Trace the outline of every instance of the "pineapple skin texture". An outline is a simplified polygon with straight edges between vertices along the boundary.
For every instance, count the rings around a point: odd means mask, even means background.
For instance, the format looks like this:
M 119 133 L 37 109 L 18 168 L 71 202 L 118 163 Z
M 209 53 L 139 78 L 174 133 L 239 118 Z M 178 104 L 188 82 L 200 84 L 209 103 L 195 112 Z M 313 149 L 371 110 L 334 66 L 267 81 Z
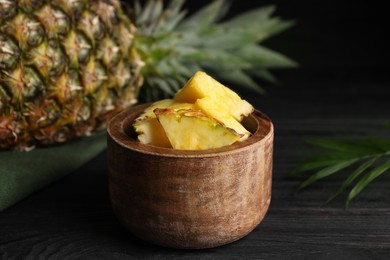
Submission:
M 29 150 L 37 145 L 48 145 L 65 142 L 80 136 L 87 136 L 97 130 L 105 128 L 107 121 L 112 115 L 136 102 L 143 80 L 141 73 L 142 61 L 133 46 L 135 26 L 124 13 L 118 0 L 50 0 L 8 0 L 0 2 L 0 149 L 16 147 L 21 150 Z

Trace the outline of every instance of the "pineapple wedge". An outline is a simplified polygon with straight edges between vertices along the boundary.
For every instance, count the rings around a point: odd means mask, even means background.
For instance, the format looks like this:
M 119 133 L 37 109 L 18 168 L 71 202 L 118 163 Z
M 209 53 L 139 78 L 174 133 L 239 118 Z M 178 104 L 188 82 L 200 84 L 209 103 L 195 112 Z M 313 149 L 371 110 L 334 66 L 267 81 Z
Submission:
M 189 80 L 183 88 L 176 93 L 174 100 L 178 102 L 195 103 L 199 99 L 206 97 L 212 98 L 218 105 L 224 109 L 230 114 L 238 121 L 242 121 L 244 117 L 248 116 L 254 109 L 252 105 L 246 101 L 241 99 L 236 93 L 223 85 L 208 75 L 204 72 L 199 71 Z
M 177 110 L 169 108 L 163 109 L 156 108 L 154 111 L 171 144 L 174 149 L 187 150 L 200 150 L 216 148 L 229 145 L 240 140 L 241 136 L 231 129 L 227 128 L 216 120 L 206 115 L 199 110 L 189 109 L 181 109 Z
M 210 97 L 203 97 L 205 98 L 198 99 L 195 103 L 195 109 L 198 109 L 208 116 L 214 118 L 225 126 L 234 130 L 241 135 L 240 141 L 246 140 L 251 134 L 247 129 L 230 114 L 216 101 Z
M 154 112 L 155 109 L 159 108 L 161 109 L 169 107 L 173 109 L 190 109 L 194 107 L 194 104 L 182 103 L 178 103 L 171 99 L 163 99 L 165 100 L 158 101 L 154 103 L 145 110 L 135 121 L 133 125 L 138 139 L 141 143 L 146 144 L 162 147 L 171 148 L 171 144 L 165 133 L 164 129 L 158 121 Z

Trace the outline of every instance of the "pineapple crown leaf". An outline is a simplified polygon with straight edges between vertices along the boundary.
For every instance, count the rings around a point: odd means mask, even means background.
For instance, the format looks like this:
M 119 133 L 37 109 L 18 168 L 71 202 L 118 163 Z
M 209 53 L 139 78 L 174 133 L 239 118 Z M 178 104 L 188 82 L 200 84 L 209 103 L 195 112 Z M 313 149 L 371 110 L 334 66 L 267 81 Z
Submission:
M 215 0 L 208 5 L 204 7 L 197 12 L 195 13 L 180 24 L 177 29 L 180 31 L 186 31 L 191 29 L 200 30 L 198 29 L 203 29 L 209 26 L 214 24 L 216 22 L 222 17 L 224 13 L 223 11 L 227 12 L 226 11 L 226 9 L 222 9 L 222 8 L 225 4 L 226 1 L 222 0 Z
M 275 6 L 269 6 L 258 8 L 236 16 L 229 20 L 223 20 L 229 9 L 231 1 L 223 0 L 215 0 L 191 15 L 187 17 L 187 11 L 183 10 L 184 0 L 172 0 L 168 2 L 165 8 L 162 0 L 148 0 L 143 6 L 137 0 L 134 8 L 137 28 L 135 45 L 146 65 L 142 68 L 146 79 L 144 86 L 141 90 L 141 101 L 148 101 L 171 96 L 185 78 L 189 77 L 198 70 L 204 70 L 221 81 L 248 88 L 264 94 L 264 89 L 252 78 L 258 78 L 268 82 L 276 83 L 276 79 L 269 70 L 277 68 L 290 68 L 298 66 L 295 62 L 283 55 L 260 45 L 262 41 L 293 26 L 294 22 L 286 21 L 274 16 Z

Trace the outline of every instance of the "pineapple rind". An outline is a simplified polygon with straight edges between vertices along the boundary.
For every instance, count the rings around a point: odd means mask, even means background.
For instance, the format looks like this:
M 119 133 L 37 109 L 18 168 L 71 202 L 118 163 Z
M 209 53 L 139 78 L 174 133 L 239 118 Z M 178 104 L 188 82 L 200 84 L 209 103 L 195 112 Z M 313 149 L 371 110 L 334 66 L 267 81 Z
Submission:
M 67 141 L 79 136 L 86 136 L 104 127 L 111 115 L 136 102 L 142 81 L 141 68 L 144 64 L 134 49 L 134 40 L 135 27 L 122 10 L 118 0 L 80 0 L 70 1 L 62 0 L 40 1 L 13 0 L 15 1 L 0 1 L 0 85 L 2 90 L 0 100 L 0 149 L 16 147 L 21 150 L 29 150 L 38 144 L 48 145 Z

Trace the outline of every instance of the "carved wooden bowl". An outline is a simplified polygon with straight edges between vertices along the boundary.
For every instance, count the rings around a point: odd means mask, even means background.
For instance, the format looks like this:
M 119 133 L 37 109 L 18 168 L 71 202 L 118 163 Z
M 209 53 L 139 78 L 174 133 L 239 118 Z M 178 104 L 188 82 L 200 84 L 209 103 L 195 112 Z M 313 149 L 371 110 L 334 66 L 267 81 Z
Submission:
M 220 246 L 237 240 L 248 234 L 261 222 L 269 207 L 271 196 L 273 141 L 274 131 L 272 122 L 263 114 L 257 110 L 242 123 L 254 135 L 242 142 L 220 148 L 200 151 L 177 150 L 141 144 L 137 141 L 132 125 L 134 120 L 149 104 L 128 109 L 113 118 L 108 127 L 108 144 L 109 188 L 113 210 L 120 221 L 135 235 L 144 240 L 166 247 L 199 249 Z

